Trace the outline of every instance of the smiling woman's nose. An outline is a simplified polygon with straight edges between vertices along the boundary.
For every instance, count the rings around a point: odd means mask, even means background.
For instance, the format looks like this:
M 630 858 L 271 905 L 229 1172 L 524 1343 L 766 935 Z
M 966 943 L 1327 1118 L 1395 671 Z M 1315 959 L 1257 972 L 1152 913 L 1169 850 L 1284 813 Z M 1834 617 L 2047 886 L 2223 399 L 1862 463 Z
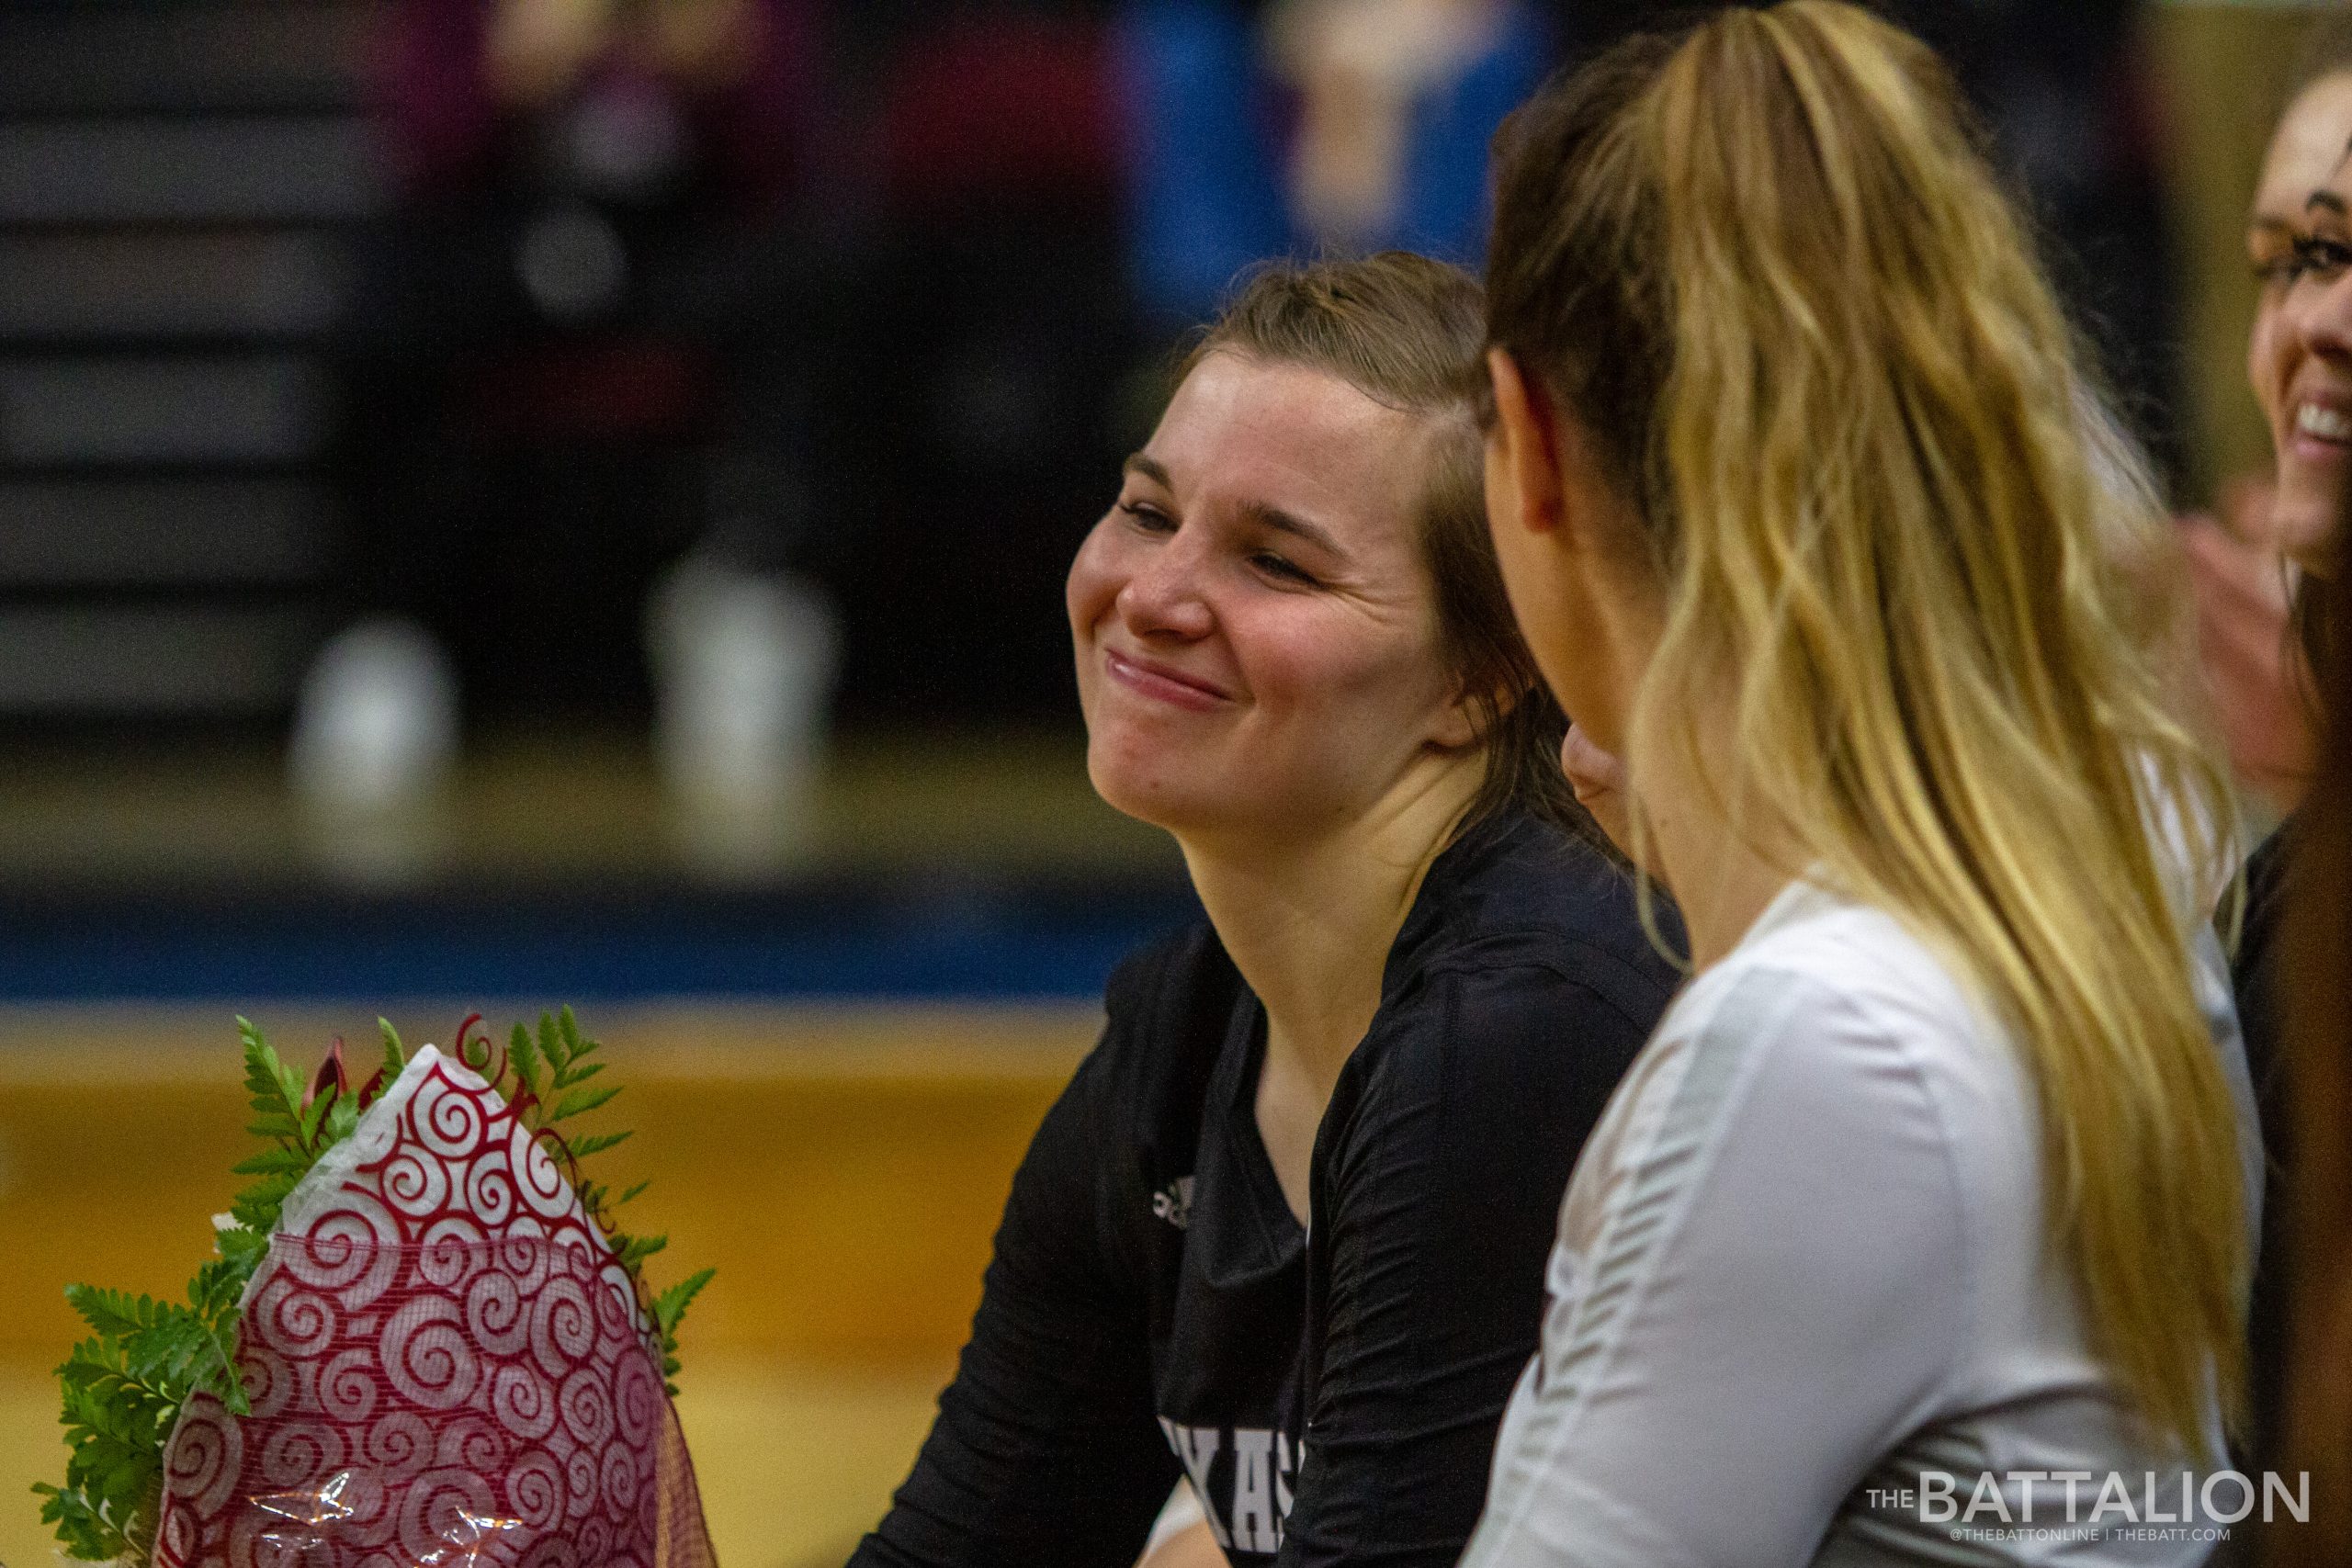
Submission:
M 1172 541 L 1151 551 L 1127 578 L 1116 596 L 1115 606 L 1127 630 L 1138 636 L 1195 638 L 1207 635 L 1215 617 L 1202 592 L 1201 564 L 1193 553 Z
M 2290 298 L 2290 310 L 2293 327 L 2306 352 L 2339 360 L 2352 359 L 2352 270 L 2348 270 L 2320 288 L 2304 287 Z

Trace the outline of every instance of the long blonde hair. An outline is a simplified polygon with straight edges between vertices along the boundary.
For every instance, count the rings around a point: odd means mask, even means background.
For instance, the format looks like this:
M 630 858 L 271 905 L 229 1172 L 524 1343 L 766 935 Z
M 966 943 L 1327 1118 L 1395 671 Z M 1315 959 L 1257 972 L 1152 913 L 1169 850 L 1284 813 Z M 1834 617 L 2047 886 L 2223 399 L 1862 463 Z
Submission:
M 2093 1345 L 2154 1435 L 2201 1456 L 2214 1393 L 2233 1421 L 2242 1401 L 2246 1220 L 2233 1098 L 2192 987 L 2184 944 L 2207 895 L 2229 881 L 2229 779 L 2163 673 L 2177 587 L 2118 564 L 2166 557 L 2168 526 L 2135 446 L 2119 429 L 1943 69 L 1917 39 L 1835 0 L 1793 0 L 1769 9 L 1724 11 L 1677 35 L 1631 39 L 1536 98 L 1498 136 L 1498 205 L 1489 269 L 1490 339 L 1530 367 L 1580 425 L 1643 521 L 1667 596 L 1663 637 L 1634 702 L 1631 755 L 1663 744 L 1699 762 L 1692 716 L 1729 697 L 1736 735 L 1698 766 L 1743 832 L 1900 918 L 1963 968 L 2013 1032 L 2039 1096 L 2049 1243 L 2073 1268 Z

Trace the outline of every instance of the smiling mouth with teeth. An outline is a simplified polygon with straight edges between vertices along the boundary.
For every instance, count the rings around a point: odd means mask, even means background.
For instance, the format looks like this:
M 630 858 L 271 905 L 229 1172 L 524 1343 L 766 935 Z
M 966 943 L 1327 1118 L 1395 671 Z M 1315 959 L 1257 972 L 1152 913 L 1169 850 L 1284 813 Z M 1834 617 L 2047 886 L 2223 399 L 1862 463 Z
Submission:
M 2339 443 L 2352 442 L 2352 415 L 2313 403 L 2304 403 L 2298 408 L 2295 426 L 2299 432 L 2326 441 Z

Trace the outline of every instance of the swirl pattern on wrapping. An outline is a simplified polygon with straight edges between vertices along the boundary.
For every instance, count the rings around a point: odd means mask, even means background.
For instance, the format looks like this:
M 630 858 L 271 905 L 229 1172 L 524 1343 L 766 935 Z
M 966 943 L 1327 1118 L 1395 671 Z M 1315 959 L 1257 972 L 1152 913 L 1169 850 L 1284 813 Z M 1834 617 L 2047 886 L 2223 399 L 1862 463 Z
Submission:
M 583 1450 L 601 1453 L 609 1446 L 616 1430 L 609 1382 L 596 1367 L 591 1365 L 580 1368 L 566 1379 L 557 1396 L 557 1406 L 566 1429 Z
M 435 1459 L 436 1466 L 482 1472 L 495 1470 L 504 1462 L 509 1444 L 492 1421 L 480 1416 L 469 1413 L 447 1422 L 437 1435 Z
M 504 1151 L 491 1151 L 475 1160 L 465 1175 L 464 1188 L 469 1209 L 488 1226 L 503 1224 L 515 1212 L 515 1194 Z
M 606 1517 L 617 1522 L 626 1522 L 636 1507 L 641 1483 L 639 1457 L 622 1445 L 611 1444 L 604 1448 L 601 1479 L 604 1506 Z
M 243 1470 L 242 1427 L 217 1401 L 205 1394 L 191 1397 L 163 1468 L 166 1497 L 191 1500 L 198 1510 L 221 1506 Z
M 292 1368 L 270 1348 L 249 1338 L 243 1343 L 239 1364 L 240 1380 L 249 1404 L 251 1418 L 265 1418 L 278 1415 L 293 1396 L 299 1381 Z
M 447 1467 L 427 1472 L 410 1483 L 400 1514 L 399 1544 L 416 1562 L 437 1562 L 435 1552 L 449 1555 L 455 1547 L 461 1562 L 465 1549 L 494 1548 L 502 1544 L 495 1538 L 513 1534 L 519 1522 L 502 1516 L 486 1479 L 469 1471 Z
M 435 1444 L 433 1426 L 416 1412 L 402 1407 L 372 1423 L 367 1430 L 363 1456 L 365 1462 L 380 1474 L 412 1474 L 430 1465 Z
M 332 1420 L 351 1427 L 364 1426 L 376 1408 L 380 1384 L 374 1373 L 373 1359 L 367 1348 L 354 1346 L 340 1349 L 319 1370 L 315 1388 L 316 1405 Z
M 626 1270 L 617 1262 L 606 1262 L 599 1269 L 597 1302 L 601 1331 L 616 1343 L 623 1342 L 640 1334 L 645 1326 L 637 1302 L 634 1285 Z
M 451 1076 L 437 1073 L 426 1077 L 409 1100 L 405 1129 L 425 1151 L 457 1162 L 467 1161 L 483 1144 L 487 1125 L 505 1110 L 487 1111 L 481 1095 L 463 1089 Z M 518 1127 L 520 1119 L 508 1118 Z
M 615 1369 L 613 1403 L 622 1443 L 632 1450 L 648 1450 L 658 1437 L 667 1396 L 666 1388 L 650 1356 L 624 1356 Z
M 492 1410 L 505 1429 L 522 1438 L 533 1441 L 545 1438 L 555 1427 L 559 1414 L 556 1393 L 536 1370 L 525 1362 L 515 1361 L 500 1366 L 494 1374 L 492 1392 Z
M 361 1156 L 293 1229 L 278 1235 L 249 1290 L 239 1341 L 239 1370 L 254 1412 L 240 1420 L 206 1399 L 191 1400 L 165 1451 L 165 1502 L 158 1525 L 157 1568 L 404 1568 L 419 1561 L 600 1568 L 656 1562 L 660 1449 L 668 1411 L 659 1366 L 630 1283 L 581 1208 L 560 1165 L 480 1077 L 447 1058 L 421 1057 L 368 1111 L 346 1146 Z
M 512 1276 L 493 1269 L 476 1277 L 468 1287 L 465 1298 L 466 1325 L 475 1343 L 489 1354 L 502 1357 L 518 1355 L 529 1342 L 532 1315 L 524 1290 Z
M 424 1231 L 414 1264 L 417 1281 L 445 1292 L 456 1290 L 491 1262 L 494 1249 L 473 1217 L 463 1214 L 447 1214 L 433 1220 Z
M 546 1226 L 535 1216 L 520 1214 L 501 1229 L 494 1243 L 499 1270 L 513 1279 L 522 1292 L 534 1293 L 546 1280 L 555 1254 Z
M 507 1472 L 506 1497 L 527 1529 L 543 1532 L 559 1524 L 562 1517 L 565 1494 L 562 1468 L 544 1448 L 535 1448 L 526 1451 Z
M 299 1243 L 283 1248 L 284 1271 L 309 1290 L 336 1292 L 345 1311 L 358 1311 L 378 1300 L 397 1280 L 402 1234 L 395 1218 L 375 1194 L 345 1189 L 335 1194 L 329 1207 L 308 1224 Z M 278 1261 L 280 1249 L 273 1247 L 272 1261 Z
M 415 1145 L 401 1146 L 382 1165 L 380 1181 L 386 1201 L 401 1214 L 413 1217 L 436 1215 L 447 1209 L 452 1173 L 447 1161 L 435 1152 Z
M 576 1198 L 543 1140 L 517 1120 L 511 1134 L 508 1152 L 509 1168 L 524 1202 L 536 1213 L 551 1220 L 564 1218 L 577 1208 Z
M 315 1487 L 322 1477 L 331 1476 L 342 1469 L 345 1458 L 344 1427 L 331 1422 L 295 1420 L 273 1424 L 261 1448 L 260 1472 L 263 1481 L 275 1489 Z
M 529 1322 L 529 1338 L 532 1353 L 549 1377 L 562 1377 L 571 1365 L 589 1357 L 594 1347 L 598 1325 L 585 1288 L 569 1273 L 553 1276 L 533 1300 Z
M 337 1319 L 334 1303 L 327 1297 L 301 1290 L 288 1271 L 263 1286 L 255 1296 L 252 1312 L 265 1345 L 296 1368 L 298 1375 L 334 1342 Z
M 479 1354 L 463 1331 L 461 1307 L 445 1296 L 423 1295 L 413 1299 L 385 1323 L 379 1344 L 379 1364 L 395 1391 L 412 1405 L 429 1411 L 450 1410 L 467 1404 L 481 1376 Z

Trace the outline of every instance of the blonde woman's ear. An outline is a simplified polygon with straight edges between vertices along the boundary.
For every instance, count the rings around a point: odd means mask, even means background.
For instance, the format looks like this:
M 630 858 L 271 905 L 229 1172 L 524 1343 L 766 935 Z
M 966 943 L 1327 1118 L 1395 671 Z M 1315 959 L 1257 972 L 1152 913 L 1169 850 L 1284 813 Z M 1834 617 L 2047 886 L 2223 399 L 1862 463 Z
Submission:
M 1541 383 L 1527 377 L 1510 351 L 1493 347 L 1486 356 L 1493 390 L 1494 421 L 1488 434 L 1487 498 L 1491 528 L 1516 528 L 1537 534 L 1553 532 L 1562 522 L 1562 491 L 1556 423 L 1551 401 Z

